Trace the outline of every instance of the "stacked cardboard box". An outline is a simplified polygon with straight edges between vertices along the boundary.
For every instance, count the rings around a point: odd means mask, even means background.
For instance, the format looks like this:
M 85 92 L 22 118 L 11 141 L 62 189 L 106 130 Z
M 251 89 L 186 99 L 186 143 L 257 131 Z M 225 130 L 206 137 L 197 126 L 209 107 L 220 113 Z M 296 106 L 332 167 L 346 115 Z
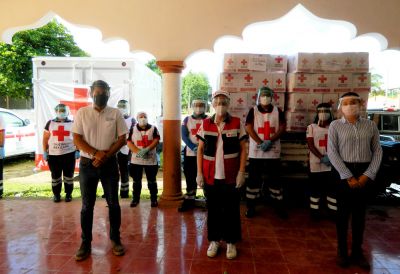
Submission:
M 319 103 L 326 102 L 331 104 L 333 109 L 336 111 L 339 99 L 342 94 L 352 91 L 357 93 L 363 98 L 363 105 L 366 110 L 368 95 L 371 85 L 371 77 L 368 71 L 368 53 L 299 53 L 289 58 L 289 69 L 290 73 L 287 74 L 287 109 L 286 113 L 287 121 L 287 131 L 305 131 L 306 127 L 314 120 L 316 107 Z
M 230 92 L 231 98 L 231 103 L 230 110 L 231 114 L 239 117 L 244 121 L 250 108 L 256 104 L 257 92 L 260 87 L 269 87 L 275 91 L 273 99 L 274 104 L 284 110 L 285 106 L 285 93 L 287 89 L 286 84 L 287 62 L 287 57 L 283 55 L 257 54 L 224 54 L 224 70 L 220 77 L 220 89 Z

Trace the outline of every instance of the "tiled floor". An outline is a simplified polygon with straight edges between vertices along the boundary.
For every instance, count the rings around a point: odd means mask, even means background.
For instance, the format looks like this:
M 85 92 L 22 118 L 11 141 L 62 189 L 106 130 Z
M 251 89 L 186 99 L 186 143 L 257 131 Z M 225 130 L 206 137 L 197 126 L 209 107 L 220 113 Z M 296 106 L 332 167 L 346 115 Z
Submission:
M 259 216 L 250 220 L 242 218 L 243 241 L 238 244 L 239 257 L 234 260 L 226 260 L 224 250 L 215 258 L 210 259 L 205 256 L 208 244 L 206 236 L 206 212 L 199 208 L 192 212 L 178 213 L 175 207 L 162 205 L 157 209 L 151 209 L 149 202 L 143 200 L 137 208 L 130 208 L 128 200 L 122 200 L 122 239 L 127 251 L 124 257 L 116 257 L 111 254 L 108 236 L 108 216 L 105 201 L 99 198 L 95 207 L 94 236 L 92 247 L 92 256 L 84 262 L 75 262 L 74 254 L 80 243 L 80 200 L 75 200 L 68 204 L 64 202 L 58 204 L 45 200 L 32 200 L 2 199 L 0 203 L 0 273 L 166 273 L 170 274 L 187 273 L 217 273 L 221 274 L 244 273 L 365 273 L 360 268 L 352 267 L 345 271 L 335 266 L 335 228 L 333 223 L 327 220 L 318 222 L 310 221 L 306 209 L 291 209 L 289 220 L 278 220 L 269 208 L 261 207 Z M 372 273 L 400 273 L 400 207 L 376 207 L 371 208 L 368 214 L 365 248 L 373 266 Z

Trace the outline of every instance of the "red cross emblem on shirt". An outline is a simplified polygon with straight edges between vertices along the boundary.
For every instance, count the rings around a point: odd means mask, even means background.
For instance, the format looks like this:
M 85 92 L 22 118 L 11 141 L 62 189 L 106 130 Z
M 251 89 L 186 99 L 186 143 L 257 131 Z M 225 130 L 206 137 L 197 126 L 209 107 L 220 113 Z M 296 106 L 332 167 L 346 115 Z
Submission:
M 352 62 L 350 58 L 347 58 L 345 61 L 346 64 L 348 65 Z
M 344 75 L 340 75 L 342 76 L 337 79 L 341 81 L 341 83 L 343 83 L 349 79 Z
M 312 103 L 315 107 L 319 102 L 319 100 L 318 102 L 315 98 L 312 102 Z
M 84 107 L 90 105 L 90 104 L 91 103 L 87 102 L 88 98 L 88 89 L 84 88 L 74 88 L 74 97 L 73 101 L 61 101 L 59 102 L 68 106 L 73 116 L 74 115 L 75 115 L 78 110 L 82 107 Z
M 59 125 L 57 130 L 53 130 L 52 132 L 53 136 L 59 137 L 56 139 L 59 141 L 64 141 L 64 137 L 66 137 L 70 135 L 70 131 L 68 131 L 64 130 L 64 126 L 62 124 L 60 127 Z
M 317 79 L 322 83 L 323 83 L 328 79 L 323 75 L 322 75 Z
M 270 121 L 265 121 L 264 123 L 264 127 L 260 128 L 262 127 L 258 128 L 257 134 L 258 133 L 263 134 L 264 136 L 264 140 L 270 140 L 270 136 L 275 133 L 275 127 L 270 127 Z
M 307 80 L 307 76 L 306 78 L 303 73 L 301 73 L 298 78 L 298 81 L 299 79 L 302 84 L 304 81 L 305 80 Z
M 277 84 L 280 85 L 281 85 L 282 81 L 279 77 L 276 81 Z
M 253 81 L 253 77 L 249 74 L 247 74 L 246 77 L 243 78 L 248 82 L 250 82 L 252 79 Z
M 241 62 L 241 63 L 243 66 L 247 64 L 247 62 L 244 58 Z
M 191 131 L 191 135 L 195 136 L 197 134 L 199 127 L 200 129 L 201 123 L 197 123 L 195 128 L 192 128 Z
M 148 135 L 144 135 L 143 137 L 142 135 L 142 139 L 137 141 L 138 146 L 145 148 L 150 144 L 150 141 L 148 139 Z
M 283 58 L 279 56 L 275 58 L 275 60 L 278 64 L 279 63 L 283 60 Z
M 230 66 L 233 62 L 234 64 L 234 61 L 230 58 L 229 58 L 227 62 Z
M 328 135 L 326 134 L 325 133 L 324 138 L 323 140 L 319 140 L 319 147 L 325 147 L 325 151 L 327 149 L 327 145 Z
M 230 74 L 226 74 L 228 75 L 224 78 L 229 82 L 235 78 Z
M 363 81 L 367 79 L 367 77 L 363 74 L 362 74 L 357 78 L 362 82 L 365 82 Z
M 264 85 L 265 87 L 267 85 L 269 81 L 265 78 L 262 82 Z

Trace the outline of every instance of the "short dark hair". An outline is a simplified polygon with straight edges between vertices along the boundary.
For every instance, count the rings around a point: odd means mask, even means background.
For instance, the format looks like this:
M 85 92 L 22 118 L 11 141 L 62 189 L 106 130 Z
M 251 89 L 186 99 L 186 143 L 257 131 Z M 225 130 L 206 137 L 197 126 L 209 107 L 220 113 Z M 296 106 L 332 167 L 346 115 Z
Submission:
M 348 97 L 353 96 L 360 97 L 359 94 L 358 94 L 354 92 L 346 92 L 348 93 L 344 93 L 340 98 Z
M 118 101 L 118 105 L 120 103 L 128 104 L 128 101 L 124 99 L 122 99 Z
M 94 89 L 94 88 L 98 87 L 103 89 L 104 90 L 108 93 L 110 91 L 110 87 L 107 82 L 106 82 L 102 80 L 98 80 L 94 81 L 90 87 L 92 93 Z

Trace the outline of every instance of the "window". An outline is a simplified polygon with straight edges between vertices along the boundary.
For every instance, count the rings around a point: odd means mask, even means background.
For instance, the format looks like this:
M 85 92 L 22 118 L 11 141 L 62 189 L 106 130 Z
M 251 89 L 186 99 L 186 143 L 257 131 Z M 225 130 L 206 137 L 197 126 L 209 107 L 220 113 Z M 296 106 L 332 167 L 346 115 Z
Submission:
M 2 117 L 5 123 L 6 127 L 21 127 L 25 126 L 24 121 L 12 114 L 5 112 L 0 112 L 0 114 Z
M 382 115 L 382 131 L 399 131 L 399 117 L 395 115 Z

